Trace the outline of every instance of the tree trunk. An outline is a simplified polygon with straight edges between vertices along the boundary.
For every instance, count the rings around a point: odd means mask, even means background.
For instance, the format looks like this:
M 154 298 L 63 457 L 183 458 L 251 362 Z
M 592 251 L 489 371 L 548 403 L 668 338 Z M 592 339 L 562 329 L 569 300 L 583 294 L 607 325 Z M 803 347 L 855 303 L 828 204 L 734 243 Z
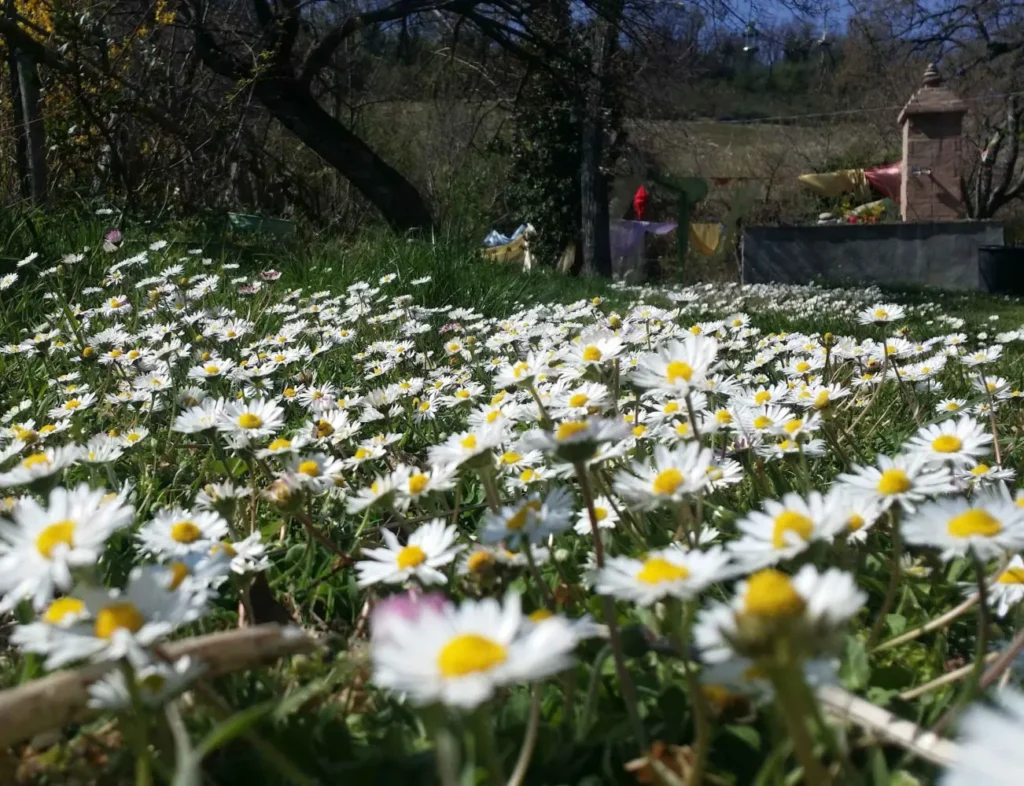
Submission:
M 36 61 L 30 54 L 19 51 L 15 56 L 17 62 L 23 121 L 27 143 L 27 157 L 31 198 L 38 204 L 42 204 L 46 199 L 47 189 L 47 171 L 45 158 L 46 146 L 45 128 L 41 110 L 40 93 L 40 83 Z
M 432 224 L 430 212 L 418 191 L 409 181 L 377 155 L 364 141 L 324 110 L 306 88 L 295 79 L 284 77 L 272 77 L 255 81 L 254 94 L 273 116 L 323 159 L 347 178 L 381 213 L 390 226 L 396 230 L 429 229 Z
M 583 275 L 597 274 L 608 277 L 612 275 L 608 194 L 608 185 L 602 169 L 605 128 L 603 116 L 606 82 L 610 70 L 611 60 L 617 44 L 624 0 L 611 0 L 600 8 L 593 25 L 593 46 L 591 54 L 590 72 L 587 76 L 584 88 L 581 129 L 581 214 L 582 268 Z
M 19 193 L 23 199 L 31 198 L 31 185 L 29 176 L 28 153 L 21 99 L 18 63 L 11 43 L 8 39 L 6 43 L 8 51 L 8 62 L 12 103 L 12 122 L 15 139 L 15 161 Z

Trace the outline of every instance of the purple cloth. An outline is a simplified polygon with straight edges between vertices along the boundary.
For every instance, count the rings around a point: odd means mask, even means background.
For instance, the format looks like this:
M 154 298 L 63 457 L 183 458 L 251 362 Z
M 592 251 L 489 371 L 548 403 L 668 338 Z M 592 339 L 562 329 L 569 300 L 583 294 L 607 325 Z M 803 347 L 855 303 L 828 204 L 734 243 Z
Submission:
M 610 240 L 611 256 L 614 258 L 632 255 L 643 242 L 646 234 L 664 235 L 676 230 L 677 222 L 657 222 L 622 220 L 612 220 L 610 224 Z

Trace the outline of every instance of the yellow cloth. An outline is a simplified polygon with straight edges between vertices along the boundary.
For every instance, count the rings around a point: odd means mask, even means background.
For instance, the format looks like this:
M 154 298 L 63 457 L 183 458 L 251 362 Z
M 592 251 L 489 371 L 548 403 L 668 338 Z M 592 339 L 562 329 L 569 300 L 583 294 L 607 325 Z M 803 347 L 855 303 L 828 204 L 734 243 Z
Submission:
M 702 255 L 708 257 L 713 255 L 717 249 L 721 239 L 722 225 L 718 223 L 691 223 L 689 231 L 689 246 Z
M 507 244 L 483 249 L 483 253 L 486 258 L 496 262 L 521 264 L 525 259 L 527 240 L 524 234 Z
M 863 169 L 850 169 L 826 173 L 805 174 L 798 177 L 798 180 L 821 196 L 831 198 L 837 197 L 845 193 L 854 192 L 865 197 L 870 193 L 868 184 Z

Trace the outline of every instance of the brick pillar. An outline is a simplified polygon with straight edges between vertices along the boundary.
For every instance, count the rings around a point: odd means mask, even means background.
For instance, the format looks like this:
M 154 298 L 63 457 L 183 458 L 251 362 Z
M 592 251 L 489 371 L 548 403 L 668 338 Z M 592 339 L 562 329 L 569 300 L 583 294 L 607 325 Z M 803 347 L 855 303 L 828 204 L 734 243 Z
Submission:
M 901 217 L 906 221 L 948 221 L 962 219 L 965 214 L 960 189 L 960 166 L 962 142 L 962 123 L 967 105 L 944 85 L 933 63 L 925 72 L 922 87 L 917 90 L 900 113 L 898 122 L 902 127 L 903 151 L 900 198 Z

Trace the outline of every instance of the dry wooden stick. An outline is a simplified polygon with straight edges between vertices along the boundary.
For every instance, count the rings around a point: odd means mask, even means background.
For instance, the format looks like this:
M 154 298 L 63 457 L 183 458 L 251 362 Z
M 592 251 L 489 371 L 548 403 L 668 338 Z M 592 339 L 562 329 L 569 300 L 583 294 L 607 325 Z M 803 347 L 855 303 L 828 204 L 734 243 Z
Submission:
M 28 740 L 40 733 L 63 726 L 88 716 L 88 686 L 116 667 L 115 662 L 88 665 L 72 670 L 57 672 L 46 677 L 0 692 L 0 749 Z M 318 643 L 299 629 L 271 623 L 253 627 L 216 633 L 168 643 L 162 649 L 173 661 L 187 656 L 205 664 L 208 677 L 242 670 L 275 660 L 283 656 L 311 652 Z
M 836 686 L 827 685 L 818 688 L 816 693 L 827 713 L 868 730 L 880 738 L 905 749 L 922 758 L 942 766 L 948 766 L 958 755 L 959 749 L 956 743 L 926 730 Z
M 971 673 L 976 668 L 973 662 L 958 668 L 928 682 L 900 693 L 899 698 L 908 701 L 918 697 L 932 690 L 957 681 Z M 986 663 L 990 663 L 996 660 L 1000 653 L 994 652 L 986 656 Z

